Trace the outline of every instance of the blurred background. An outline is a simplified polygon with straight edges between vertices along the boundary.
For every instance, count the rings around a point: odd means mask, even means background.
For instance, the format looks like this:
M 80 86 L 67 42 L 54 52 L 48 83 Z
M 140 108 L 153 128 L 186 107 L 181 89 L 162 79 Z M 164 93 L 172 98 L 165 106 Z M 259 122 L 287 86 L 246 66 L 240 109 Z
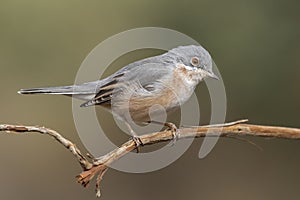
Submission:
M 41 125 L 55 129 L 84 149 L 77 134 L 72 117 L 72 104 L 70 98 L 59 96 L 22 96 L 15 93 L 21 88 L 72 84 L 81 62 L 96 45 L 110 36 L 132 28 L 150 26 L 170 28 L 189 35 L 209 50 L 222 75 L 227 93 L 228 108 L 226 122 L 247 117 L 254 124 L 276 125 L 299 127 L 300 93 L 300 58 L 300 2 L 293 0 L 256 0 L 252 1 L 240 0 L 219 1 L 211 0 L 192 1 L 188 0 L 179 2 L 170 0 L 152 1 L 148 0 L 110 1 L 104 0 L 74 1 L 33 1 L 1 0 L 0 5 L 0 75 L 1 107 L 0 123 Z M 171 165 L 158 171 L 144 174 L 129 174 L 109 169 L 102 184 L 102 199 L 230 199 L 299 199 L 300 195 L 300 141 L 256 138 L 247 138 L 263 149 L 259 150 L 254 146 L 239 140 L 221 138 L 211 153 L 203 160 L 197 158 L 202 139 L 195 140 L 190 149 L 179 159 Z M 95 199 L 94 184 L 85 189 L 75 182 L 75 176 L 82 170 L 69 152 L 54 140 L 46 136 L 35 134 L 20 136 L 2 133 L 0 137 L 0 177 L 0 199 Z M 196 90 L 200 103 L 202 124 L 208 123 L 210 115 L 210 104 L 205 84 L 201 84 Z M 145 50 L 131 53 L 114 62 L 109 74 L 134 60 L 149 56 L 156 55 L 158 51 Z M 100 107 L 98 111 L 100 123 L 108 123 L 108 130 L 117 135 L 121 133 L 113 125 L 112 118 L 101 119 L 101 115 L 108 116 Z M 116 143 L 120 144 L 129 138 L 115 136 Z

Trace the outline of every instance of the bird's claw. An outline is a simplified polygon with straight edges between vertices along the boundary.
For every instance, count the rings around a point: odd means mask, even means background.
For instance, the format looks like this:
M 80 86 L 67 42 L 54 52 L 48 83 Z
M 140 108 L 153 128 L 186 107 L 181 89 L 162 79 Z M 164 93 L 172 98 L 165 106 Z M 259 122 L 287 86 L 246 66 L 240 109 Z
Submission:
M 168 122 L 166 122 L 165 125 L 172 133 L 173 138 L 171 144 L 171 146 L 174 146 L 177 141 L 179 136 L 178 133 L 178 129 L 175 124 Z
M 141 139 L 139 139 L 141 138 L 137 136 L 133 136 L 132 139 L 135 143 L 137 152 L 138 154 L 140 151 L 140 146 L 144 146 L 144 145 Z

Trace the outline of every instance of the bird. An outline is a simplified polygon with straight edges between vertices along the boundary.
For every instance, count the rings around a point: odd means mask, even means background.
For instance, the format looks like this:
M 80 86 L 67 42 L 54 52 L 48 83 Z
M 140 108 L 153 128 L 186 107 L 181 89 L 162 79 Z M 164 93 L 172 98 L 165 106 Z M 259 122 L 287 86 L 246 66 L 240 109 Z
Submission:
M 211 78 L 219 80 L 219 77 L 212 71 L 213 65 L 212 57 L 206 49 L 199 45 L 189 45 L 185 46 L 179 46 L 159 55 L 136 61 L 127 65 L 104 79 L 94 81 L 76 85 L 49 87 L 22 89 L 17 92 L 20 94 L 42 94 L 65 95 L 85 101 L 81 105 L 81 107 L 87 107 L 96 105 L 100 105 L 111 112 L 126 124 L 134 140 L 137 147 L 143 145 L 140 139 L 132 128 L 131 119 L 135 122 L 140 123 L 157 123 L 165 126 L 172 130 L 173 138 L 176 139 L 177 135 L 177 126 L 171 122 L 162 122 L 152 121 L 149 113 L 149 109 L 157 104 L 163 107 L 163 109 L 154 110 L 154 115 L 159 115 L 163 112 L 170 113 L 179 108 L 190 98 L 198 84 L 206 78 Z

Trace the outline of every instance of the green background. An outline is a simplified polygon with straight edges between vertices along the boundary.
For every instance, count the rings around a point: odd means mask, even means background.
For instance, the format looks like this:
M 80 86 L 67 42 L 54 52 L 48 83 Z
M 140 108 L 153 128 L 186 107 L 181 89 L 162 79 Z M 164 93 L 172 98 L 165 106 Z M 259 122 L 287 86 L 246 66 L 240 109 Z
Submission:
M 71 99 L 57 96 L 20 96 L 16 92 L 21 88 L 72 84 L 81 63 L 86 56 L 98 43 L 115 34 L 132 28 L 150 26 L 164 27 L 179 31 L 192 37 L 209 50 L 222 75 L 227 93 L 227 121 L 248 117 L 251 123 L 260 124 L 299 127 L 300 94 L 299 90 L 300 58 L 300 2 L 295 0 L 268 0 L 240 1 L 236 0 L 220 1 L 213 0 L 195 1 L 188 0 L 184 1 L 165 0 L 157 1 L 144 0 L 140 1 L 75 0 L 69 1 L 32 1 L 0 0 L 0 59 L 1 123 L 42 125 L 53 128 L 83 148 L 77 135 L 72 116 Z M 171 165 L 161 170 L 145 174 L 129 174 L 109 169 L 102 184 L 102 199 L 261 199 L 299 199 L 300 195 L 300 141 L 256 138 L 247 138 L 263 148 L 263 152 L 243 141 L 231 139 L 220 139 L 213 151 L 205 159 L 199 160 L 197 156 L 202 140 L 196 140 L 191 147 L 181 158 Z M 36 134 L 21 136 L 4 134 L 0 135 L 0 195 L 1 199 L 95 199 L 93 185 L 86 190 L 76 183 L 74 178 L 80 171 L 80 167 L 66 149 L 49 137 Z M 206 88 L 203 83 L 196 90 L 199 96 L 203 124 L 209 120 L 209 102 Z M 153 51 L 145 51 L 131 54 L 113 64 L 119 69 L 125 64 L 143 57 L 154 55 Z M 101 116 L 108 116 L 102 109 L 98 109 L 99 121 L 103 123 Z M 108 127 L 117 136 L 116 129 L 108 118 Z M 122 136 L 114 139 L 119 143 L 126 141 L 127 137 Z

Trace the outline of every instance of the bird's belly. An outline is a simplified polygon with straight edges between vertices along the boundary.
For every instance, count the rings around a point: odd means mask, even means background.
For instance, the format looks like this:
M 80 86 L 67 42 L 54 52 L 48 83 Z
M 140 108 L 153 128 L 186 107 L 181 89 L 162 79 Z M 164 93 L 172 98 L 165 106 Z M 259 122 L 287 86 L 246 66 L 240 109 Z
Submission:
M 112 110 L 114 114 L 116 114 L 122 118 L 129 118 L 125 116 L 130 114 L 131 119 L 137 122 L 144 122 L 151 121 L 151 117 L 153 117 L 161 115 L 165 115 L 177 109 L 184 103 L 188 100 L 192 93 L 191 89 L 183 88 L 179 90 L 173 88 L 167 87 L 164 91 L 160 91 L 159 94 L 143 95 L 138 92 L 131 95 L 130 98 L 119 97 L 116 101 L 112 102 Z

